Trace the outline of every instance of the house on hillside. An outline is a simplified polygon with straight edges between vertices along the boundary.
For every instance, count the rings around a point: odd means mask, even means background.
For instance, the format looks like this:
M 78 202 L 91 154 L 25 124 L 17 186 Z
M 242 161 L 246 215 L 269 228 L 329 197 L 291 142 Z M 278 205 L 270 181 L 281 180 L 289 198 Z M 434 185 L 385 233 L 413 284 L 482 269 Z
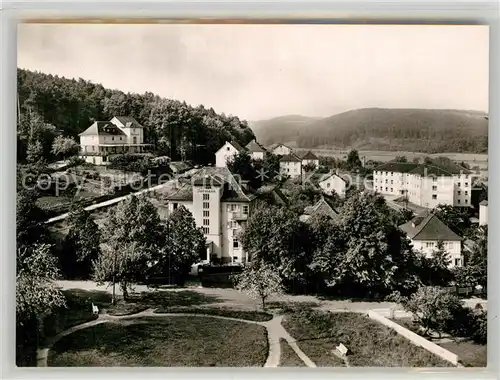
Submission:
M 239 145 L 235 140 L 230 142 L 226 141 L 224 145 L 215 153 L 216 159 L 216 167 L 227 167 L 227 161 L 232 158 L 239 153 L 245 150 L 244 148 Z
M 282 156 L 289 155 L 292 153 L 292 149 L 287 146 L 283 144 L 278 144 L 272 148 L 272 152 L 273 154 Z
M 320 167 L 319 166 L 319 158 L 315 155 L 309 150 L 308 152 L 301 157 L 302 162 L 302 166 L 310 165 L 315 167 L 316 168 Z
M 109 121 L 96 121 L 83 132 L 79 134 L 80 142 L 80 156 L 87 162 L 99 165 L 105 165 L 109 163 L 109 159 L 114 155 L 129 153 L 138 154 L 148 152 L 153 145 L 144 143 L 144 128 L 133 117 L 127 116 L 115 116 Z
M 457 165 L 451 164 L 444 165 L 436 162 L 419 164 L 420 163 L 396 162 L 392 161 L 383 164 L 375 168 L 373 172 L 373 189 L 378 192 L 384 195 L 401 196 L 406 196 L 409 202 L 421 207 L 430 208 L 435 208 L 438 204 L 443 204 L 462 207 L 471 207 L 471 197 L 472 183 L 474 179 L 470 171 Z
M 280 158 L 279 164 L 280 166 L 280 174 L 289 176 L 292 178 L 301 178 L 302 174 L 302 160 L 294 154 L 290 153 Z
M 202 229 L 207 241 L 207 255 L 201 259 L 204 263 L 217 259 L 225 263 L 244 263 L 248 261 L 248 255 L 243 249 L 239 236 L 259 199 L 269 196 L 276 196 L 278 204 L 282 195 L 273 188 L 263 189 L 256 191 L 252 189 L 246 184 L 237 180 L 227 167 L 205 167 L 194 173 L 189 180 L 181 181 L 168 191 L 162 194 L 162 199 L 164 211 L 162 216 L 166 217 L 181 205 L 191 212 L 195 220 L 196 226 Z
M 323 175 L 319 178 L 318 183 L 319 186 L 324 193 L 328 195 L 332 195 L 333 191 L 339 195 L 339 196 L 344 197 L 347 190 L 348 182 L 338 174 L 338 171 L 333 171 Z
M 252 159 L 256 160 L 258 159 L 263 160 L 266 152 L 267 150 L 260 144 L 254 139 L 249 143 L 245 146 L 246 151 L 248 152 Z
M 318 215 L 325 215 L 330 217 L 334 220 L 337 221 L 340 215 L 330 206 L 326 200 L 322 197 L 315 205 L 311 206 L 307 206 L 304 210 L 303 214 L 299 217 L 301 221 L 306 222 L 312 217 Z
M 488 201 L 486 200 L 484 200 L 479 203 L 479 224 L 480 226 L 487 225 L 488 223 Z
M 434 213 L 428 213 L 415 217 L 410 221 L 398 227 L 406 233 L 412 244 L 415 250 L 419 250 L 423 252 L 428 256 L 438 249 L 438 243 L 442 241 L 444 250 L 449 254 L 451 262 L 450 267 L 463 266 L 462 243 L 463 239 L 442 222 Z

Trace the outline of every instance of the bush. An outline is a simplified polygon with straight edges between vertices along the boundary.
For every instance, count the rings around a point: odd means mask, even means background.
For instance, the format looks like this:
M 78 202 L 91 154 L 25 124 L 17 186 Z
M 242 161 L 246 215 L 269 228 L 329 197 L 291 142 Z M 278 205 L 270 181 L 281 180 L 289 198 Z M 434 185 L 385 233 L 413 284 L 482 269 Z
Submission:
M 473 329 L 471 339 L 472 337 L 473 341 L 479 344 L 487 344 L 487 311 L 476 309 L 473 314 L 474 318 L 473 323 Z

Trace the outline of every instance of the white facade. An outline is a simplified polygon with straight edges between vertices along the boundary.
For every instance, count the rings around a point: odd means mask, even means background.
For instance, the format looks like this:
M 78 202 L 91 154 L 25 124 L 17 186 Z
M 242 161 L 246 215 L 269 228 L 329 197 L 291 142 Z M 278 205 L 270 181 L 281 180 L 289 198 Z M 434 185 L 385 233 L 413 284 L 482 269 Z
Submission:
M 462 241 L 443 241 L 443 246 L 444 250 L 448 253 L 451 260 L 450 267 L 463 266 L 462 245 Z M 425 241 L 419 240 L 411 240 L 413 246 L 415 250 L 425 252 L 426 256 L 431 257 L 432 253 L 437 250 L 438 245 L 438 241 L 432 240 Z
M 347 184 L 345 180 L 336 174 L 332 173 L 327 175 L 318 183 L 321 189 L 325 194 L 332 195 L 333 191 L 340 196 L 344 197 L 347 189 Z
M 117 117 L 112 117 L 114 118 L 109 121 L 117 126 L 124 131 L 127 136 L 127 143 L 135 145 L 144 143 L 144 135 L 143 128 L 133 124 L 134 123 L 122 123 Z
M 400 172 L 375 170 L 373 173 L 374 180 L 373 181 L 374 190 L 384 195 L 407 196 L 410 202 L 422 207 L 433 208 L 440 204 L 466 207 L 471 205 L 471 195 L 472 179 L 469 174 L 464 174 L 441 176 L 436 177 L 431 175 L 423 176 L 419 174 L 405 173 Z
M 227 161 L 237 154 L 239 153 L 239 151 L 234 145 L 229 142 L 227 142 L 215 153 L 216 159 L 216 167 L 227 167 Z
M 265 153 L 263 152 L 251 152 L 250 155 L 252 159 L 257 160 L 263 160 L 264 158 Z
M 488 223 L 488 203 L 484 201 L 480 203 L 479 208 L 479 225 L 482 226 L 487 225 Z
M 280 155 L 284 156 L 292 153 L 292 152 L 291 148 L 287 147 L 286 145 L 280 144 L 273 149 L 272 153 L 276 155 Z
M 280 172 L 282 175 L 286 175 L 291 177 L 292 178 L 296 178 L 301 177 L 302 173 L 302 168 L 301 161 L 280 161 L 279 166 L 280 164 Z
M 319 159 L 303 159 L 302 162 L 302 166 L 310 165 L 314 165 L 314 167 L 318 168 L 319 166 Z

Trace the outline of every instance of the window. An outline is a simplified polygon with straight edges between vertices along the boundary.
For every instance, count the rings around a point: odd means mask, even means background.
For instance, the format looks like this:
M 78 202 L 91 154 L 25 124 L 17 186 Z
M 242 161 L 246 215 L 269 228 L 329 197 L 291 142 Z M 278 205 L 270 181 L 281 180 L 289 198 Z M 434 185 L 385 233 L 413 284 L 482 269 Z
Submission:
M 461 191 L 457 191 L 457 195 L 461 195 Z
M 204 201 L 208 201 L 210 198 L 210 194 L 203 194 L 203 199 Z
M 437 182 L 437 177 L 433 177 L 433 182 Z
M 461 187 L 461 183 L 459 181 L 458 183 L 458 187 Z
M 173 208 L 175 211 L 178 207 L 178 203 L 173 203 Z
M 467 196 L 468 195 L 468 191 L 465 191 L 465 195 Z
M 208 219 L 203 219 L 203 225 L 205 226 L 209 226 L 210 224 L 210 220 Z
M 328 189 L 330 187 L 330 183 L 327 183 L 326 186 Z
M 435 191 L 437 191 L 437 186 L 432 186 L 432 190 Z
M 249 206 L 247 205 L 243 205 L 243 214 L 248 214 L 249 210 Z
M 465 200 L 465 204 L 468 204 L 468 200 L 466 198 Z
M 426 242 L 425 245 L 426 243 L 426 248 L 430 248 L 434 247 L 434 242 Z
M 234 212 L 237 210 L 237 205 L 233 204 L 231 206 L 231 211 Z
M 391 172 L 391 176 L 393 176 L 393 172 Z
M 231 150 L 230 149 L 230 147 L 227 147 L 227 151 Z
M 120 141 L 122 141 L 122 137 L 120 137 Z
M 432 199 L 437 199 L 437 194 L 432 194 Z
M 204 210 L 203 213 L 203 217 L 209 217 L 209 211 L 208 210 Z
M 468 187 L 468 182 L 465 182 L 464 186 L 467 187 Z
M 393 188 L 391 188 L 390 191 L 393 192 Z
M 203 202 L 203 209 L 209 209 L 210 203 L 208 202 Z
M 468 175 L 466 173 L 465 175 L 465 179 L 468 179 Z
M 205 183 L 205 189 L 211 189 L 211 184 L 209 183 Z
M 386 193 L 388 190 L 388 188 L 386 186 L 385 189 Z
M 460 266 L 461 264 L 461 259 L 459 258 L 455 258 L 454 262 L 455 264 L 455 266 Z
M 393 180 L 391 180 L 391 184 L 393 184 Z
M 209 227 L 203 227 L 203 233 L 205 234 L 209 234 Z
M 238 257 L 237 256 L 233 256 L 233 262 L 237 262 L 238 261 Z
M 95 151 L 95 146 L 92 146 L 92 151 Z
M 461 202 L 459 198 L 457 202 L 459 205 Z
M 385 181 L 386 185 L 388 182 L 387 178 Z
M 112 135 L 111 140 L 114 141 L 114 136 L 113 137 Z
M 233 248 L 239 248 L 239 243 L 236 237 L 233 237 Z

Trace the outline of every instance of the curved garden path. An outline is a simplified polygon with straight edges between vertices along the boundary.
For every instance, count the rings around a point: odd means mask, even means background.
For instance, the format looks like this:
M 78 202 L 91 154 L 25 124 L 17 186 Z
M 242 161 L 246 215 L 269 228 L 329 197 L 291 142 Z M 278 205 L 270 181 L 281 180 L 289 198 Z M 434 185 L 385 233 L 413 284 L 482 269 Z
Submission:
M 266 328 L 268 336 L 269 352 L 264 367 L 277 367 L 280 363 L 281 351 L 280 338 L 285 339 L 290 346 L 304 363 L 309 367 L 316 367 L 315 363 L 307 357 L 303 351 L 298 346 L 295 340 L 284 328 L 281 323 L 283 316 L 274 316 L 272 320 L 263 322 L 207 314 L 195 313 L 155 313 L 153 308 L 133 314 L 117 316 L 104 313 L 100 314 L 96 320 L 91 321 L 74 326 L 60 333 L 48 340 L 45 346 L 37 350 L 37 367 L 47 367 L 48 354 L 50 349 L 59 339 L 76 331 L 115 320 L 127 319 L 131 319 L 139 317 L 157 317 L 180 316 L 193 316 L 215 318 L 260 325 Z

